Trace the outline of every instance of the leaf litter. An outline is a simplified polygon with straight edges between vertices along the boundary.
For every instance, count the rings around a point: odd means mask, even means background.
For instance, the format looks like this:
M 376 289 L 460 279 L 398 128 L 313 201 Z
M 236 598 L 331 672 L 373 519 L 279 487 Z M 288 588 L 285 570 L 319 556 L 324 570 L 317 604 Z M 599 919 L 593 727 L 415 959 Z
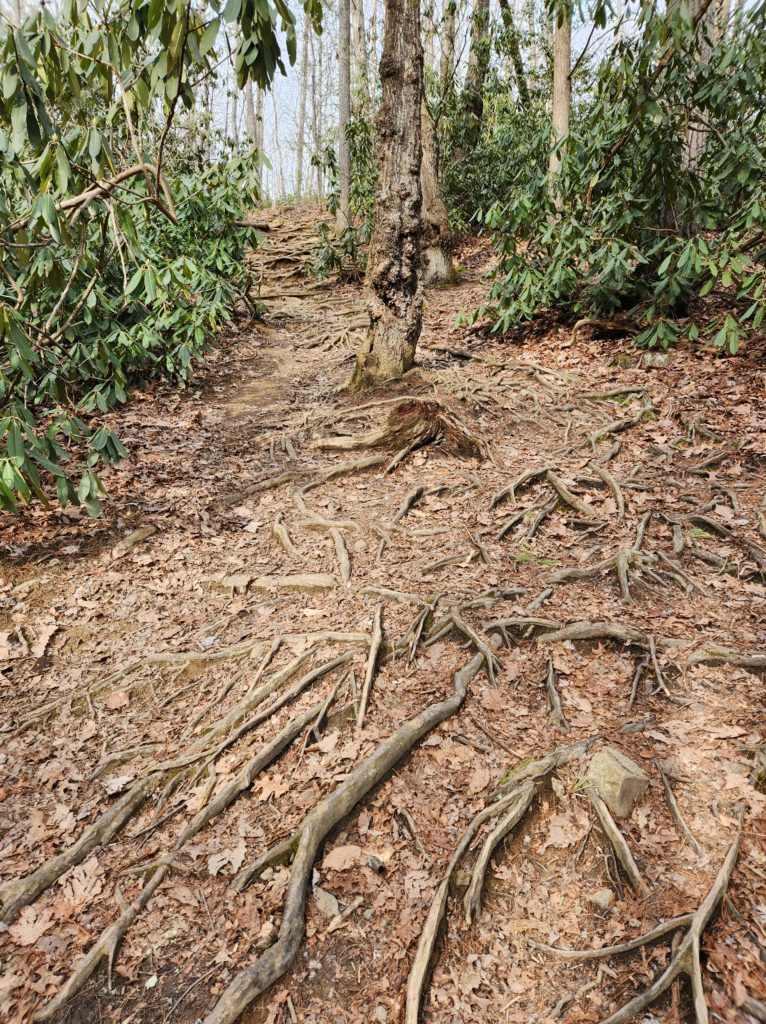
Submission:
M 348 337 L 314 346 L 317 323 L 333 324 L 361 306 L 357 287 L 338 284 L 313 292 L 302 306 L 275 298 L 265 327 L 238 327 L 190 395 L 148 390 L 119 415 L 132 458 L 109 474 L 111 501 L 104 521 L 36 509 L 4 531 L 1 636 L 3 704 L 0 887 L 10 886 L 63 854 L 143 779 L 156 779 L 117 832 L 93 845 L 0 927 L 0 1013 L 15 1024 L 44 1011 L 124 907 L 134 905 L 160 865 L 163 877 L 124 933 L 109 980 L 103 965 L 81 986 L 56 1019 L 147 1020 L 196 1020 L 211 1012 L 237 974 L 277 940 L 291 874 L 289 855 L 267 864 L 240 892 L 235 880 L 268 851 L 289 843 L 307 816 L 404 724 L 452 691 L 452 677 L 505 622 L 496 678 L 474 677 L 462 709 L 433 728 L 338 822 L 313 865 L 304 944 L 278 983 L 254 1000 L 253 1021 L 399 1020 L 418 941 L 447 865 L 470 821 L 492 803 L 510 770 L 520 771 L 562 744 L 549 720 L 547 665 L 552 661 L 570 742 L 592 741 L 584 755 L 557 768 L 488 861 L 478 917 L 467 925 L 461 899 L 496 818 L 481 825 L 452 879 L 420 1016 L 425 1021 L 601 1021 L 652 983 L 670 959 L 670 940 L 603 962 L 552 960 L 532 943 L 582 950 L 628 942 L 669 918 L 697 910 L 741 825 L 741 847 L 725 901 L 703 934 L 703 986 L 710 1013 L 746 1024 L 745 1000 L 765 998 L 766 872 L 762 667 L 766 628 L 759 520 L 763 501 L 763 371 L 745 360 L 698 359 L 679 349 L 663 367 L 642 367 L 632 353 L 582 338 L 562 349 L 557 325 L 533 324 L 511 344 L 451 325 L 456 312 L 479 303 L 484 249 L 479 245 L 463 260 L 470 268 L 459 287 L 429 294 L 420 368 L 406 387 L 446 406 L 489 447 L 492 458 L 479 462 L 427 445 L 386 473 L 384 464 L 345 470 L 356 454 L 317 452 L 313 440 L 381 426 L 389 407 L 332 391 L 348 376 Z M 581 783 L 591 751 L 608 742 L 637 762 L 653 779 L 648 794 L 619 826 L 648 886 L 643 897 L 628 886 Z M 591 566 L 634 547 L 647 512 L 639 560 L 628 563 L 629 601 L 614 571 L 551 584 L 561 570 Z M 354 725 L 377 601 L 383 601 L 384 653 L 376 661 L 363 728 Z M 494 495 L 540 465 L 550 465 L 561 494 L 538 476 L 490 509 Z M 347 654 L 348 659 L 280 705 L 280 696 L 313 669 Z M 665 797 L 658 759 L 687 827 L 705 852 L 702 858 L 685 839 Z M 247 765 L 294 727 L 300 730 L 250 781 Z M 252 694 L 304 658 L 260 706 Z M 583 631 L 577 624 L 619 623 L 636 636 Z M 342 534 L 351 565 L 348 586 L 342 585 L 336 530 Z M 218 800 L 222 809 L 181 843 L 185 828 Z M 583 397 L 627 386 L 643 391 L 617 401 Z M 725 526 L 730 538 L 694 524 L 697 513 Z M 690 471 L 723 446 L 727 457 L 699 473 Z M 619 487 L 626 514 L 599 470 L 604 467 Z M 278 515 L 291 544 L 281 545 L 271 528 Z M 599 432 L 626 416 L 636 424 L 602 436 Z M 415 504 L 394 522 L 405 496 L 420 488 Z M 607 889 L 615 897 L 605 909 L 590 900 Z M 669 998 L 652 1011 L 671 1020 Z M 545 640 L 558 629 L 575 638 Z

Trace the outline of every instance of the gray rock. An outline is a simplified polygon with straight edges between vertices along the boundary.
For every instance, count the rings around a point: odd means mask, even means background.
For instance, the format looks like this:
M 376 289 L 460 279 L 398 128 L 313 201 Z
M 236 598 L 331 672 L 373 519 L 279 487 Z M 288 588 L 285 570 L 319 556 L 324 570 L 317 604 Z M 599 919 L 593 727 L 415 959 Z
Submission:
M 330 920 L 340 914 L 340 907 L 338 901 L 334 895 L 319 887 L 314 888 L 314 897 L 317 907 L 322 914 Z
M 649 776 L 634 762 L 612 747 L 606 747 L 591 758 L 587 778 L 588 782 L 602 798 L 612 813 L 617 817 L 623 818 L 630 815 L 636 803 L 645 793 L 650 781 Z
M 615 898 L 614 893 L 610 888 L 605 888 L 593 893 L 588 897 L 589 902 L 593 904 L 601 910 L 608 910 L 614 904 Z

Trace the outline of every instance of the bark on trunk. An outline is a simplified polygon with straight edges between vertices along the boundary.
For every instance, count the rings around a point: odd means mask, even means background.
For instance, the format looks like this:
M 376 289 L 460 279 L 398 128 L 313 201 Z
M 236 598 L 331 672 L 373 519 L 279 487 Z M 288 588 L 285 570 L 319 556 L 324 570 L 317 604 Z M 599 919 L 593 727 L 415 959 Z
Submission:
M 336 218 L 336 232 L 339 236 L 351 225 L 349 193 L 350 159 L 347 131 L 350 115 L 350 69 L 351 47 L 350 16 L 350 0 L 339 0 L 338 12 L 339 26 L 338 61 L 339 74 L 338 169 L 339 200 Z
M 483 115 L 483 98 L 484 86 L 490 58 L 490 33 L 489 0 L 474 0 L 471 27 L 471 41 L 464 89 L 465 109 L 470 118 L 467 134 L 468 146 L 474 146 L 479 138 Z
M 456 0 L 445 0 L 440 44 L 441 48 L 440 61 L 440 94 L 443 101 L 454 88 L 455 58 L 455 30 Z
M 566 146 L 561 144 L 568 134 L 569 128 L 571 93 L 570 71 L 571 65 L 571 19 L 569 11 L 562 10 L 555 23 L 554 32 L 553 60 L 552 128 L 551 151 L 549 165 L 549 178 L 551 191 L 557 193 L 557 207 L 559 203 L 559 196 L 555 180 L 559 173 Z
M 531 102 L 520 47 L 519 34 L 509 0 L 500 0 L 501 12 L 504 26 L 508 35 L 508 43 L 516 81 L 520 104 L 527 108 Z
M 382 97 L 377 123 L 380 169 L 376 193 L 375 220 L 368 256 L 367 284 L 369 295 L 370 329 L 359 354 L 351 385 L 357 387 L 378 384 L 399 378 L 412 367 L 422 322 L 421 258 L 421 117 L 423 58 L 420 30 L 420 13 L 418 0 L 386 0 L 383 51 L 380 66 Z
M 433 121 L 424 99 L 421 105 L 422 161 L 421 165 L 423 284 L 428 285 L 448 282 L 453 278 L 454 272 L 448 249 L 450 237 L 449 218 L 438 181 L 438 176 Z

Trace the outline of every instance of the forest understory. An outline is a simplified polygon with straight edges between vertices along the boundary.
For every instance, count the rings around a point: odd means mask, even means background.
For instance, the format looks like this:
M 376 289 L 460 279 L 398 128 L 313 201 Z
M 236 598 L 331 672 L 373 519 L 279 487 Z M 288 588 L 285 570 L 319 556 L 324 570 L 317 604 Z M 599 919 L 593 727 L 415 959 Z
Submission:
M 763 1020 L 766 991 L 766 856 L 764 710 L 766 559 L 764 371 L 754 355 L 723 360 L 681 347 L 659 359 L 593 327 L 540 319 L 508 340 L 453 325 L 455 315 L 482 302 L 491 255 L 485 242 L 465 243 L 459 284 L 427 292 L 418 366 L 390 389 L 363 394 L 344 391 L 367 319 L 361 285 L 321 283 L 302 275 L 315 245 L 315 210 L 277 211 L 253 266 L 268 310 L 264 321 L 236 327 L 189 391 L 145 391 L 112 417 L 131 458 L 103 474 L 111 496 L 99 521 L 78 510 L 30 509 L 3 529 L 0 591 L 3 729 L 0 819 L 0 1013 L 6 1021 L 114 1022 L 271 1022 L 578 1022 L 691 1019 L 703 999 L 713 1021 Z M 610 746 L 635 761 L 651 781 L 630 815 L 616 821 L 587 782 L 590 759 Z

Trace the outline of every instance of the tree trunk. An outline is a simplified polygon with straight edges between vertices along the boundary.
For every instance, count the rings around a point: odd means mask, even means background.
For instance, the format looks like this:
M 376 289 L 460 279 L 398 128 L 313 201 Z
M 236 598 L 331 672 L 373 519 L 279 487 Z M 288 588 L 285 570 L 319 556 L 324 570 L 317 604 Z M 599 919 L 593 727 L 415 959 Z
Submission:
M 309 34 L 311 30 L 309 16 L 307 12 L 304 17 L 303 28 L 303 33 L 301 41 L 301 70 L 296 147 L 295 195 L 297 200 L 302 199 L 303 185 L 303 170 L 307 91 L 308 63 L 308 46 Z
M 358 95 L 362 113 L 366 113 L 369 108 L 371 96 L 369 70 L 369 62 L 364 13 L 364 0 L 352 0 L 351 14 L 352 18 L 352 69 L 353 85 Z
M 279 132 L 279 116 L 277 104 L 275 82 L 271 89 L 271 94 L 274 120 L 273 129 L 274 148 L 276 157 L 276 170 L 274 194 L 272 198 L 272 203 L 275 208 L 278 204 L 278 200 L 285 195 L 284 170 Z
M 530 103 L 530 97 L 521 53 L 518 30 L 515 23 L 514 14 L 510 6 L 509 0 L 500 0 L 501 12 L 504 26 L 508 35 L 508 43 L 516 81 L 520 105 L 528 107 Z
M 549 183 L 551 192 L 556 194 L 557 209 L 560 204 L 560 194 L 557 190 L 555 180 L 559 173 L 566 146 L 562 142 L 568 134 L 569 130 L 571 95 L 570 71 L 571 67 L 571 15 L 569 10 L 562 8 L 556 18 L 554 30 L 553 64 L 552 124 L 551 152 L 549 162 Z
M 711 39 L 716 37 L 720 22 L 718 20 L 720 5 L 714 2 L 708 5 L 705 11 L 701 11 L 705 4 L 705 0 L 692 0 L 690 5 L 692 18 L 699 20 L 696 29 L 700 64 L 709 64 L 712 52 Z M 708 128 L 691 118 L 688 126 L 684 148 L 684 168 L 688 171 L 697 172 L 707 143 Z
M 483 98 L 484 86 L 490 58 L 490 33 L 489 0 L 474 0 L 471 25 L 471 41 L 464 90 L 464 108 L 469 117 L 467 140 L 469 146 L 473 146 L 478 142 L 483 116 Z
M 442 27 L 440 45 L 441 50 L 440 59 L 440 94 L 442 101 L 454 90 L 455 59 L 455 30 L 456 0 L 444 0 Z
M 379 175 L 376 193 L 374 227 L 369 249 L 366 284 L 369 292 L 370 329 L 359 353 L 351 387 L 379 384 L 399 378 L 412 367 L 422 322 L 421 253 L 421 117 L 423 58 L 420 30 L 420 13 L 418 0 L 386 0 L 383 50 L 380 65 L 382 92 L 381 105 L 377 120 Z
M 438 180 L 433 121 L 424 98 L 421 107 L 422 160 L 421 167 L 422 209 L 422 248 L 423 284 L 428 285 L 448 282 L 453 278 L 454 272 L 448 250 L 450 236 L 449 219 Z
M 339 110 L 338 127 L 338 172 L 339 200 L 336 218 L 336 232 L 339 236 L 351 225 L 349 189 L 350 167 L 350 157 L 347 131 L 350 118 L 350 68 L 351 46 L 350 17 L 350 0 L 339 0 L 338 10 L 339 26 L 338 59 Z

